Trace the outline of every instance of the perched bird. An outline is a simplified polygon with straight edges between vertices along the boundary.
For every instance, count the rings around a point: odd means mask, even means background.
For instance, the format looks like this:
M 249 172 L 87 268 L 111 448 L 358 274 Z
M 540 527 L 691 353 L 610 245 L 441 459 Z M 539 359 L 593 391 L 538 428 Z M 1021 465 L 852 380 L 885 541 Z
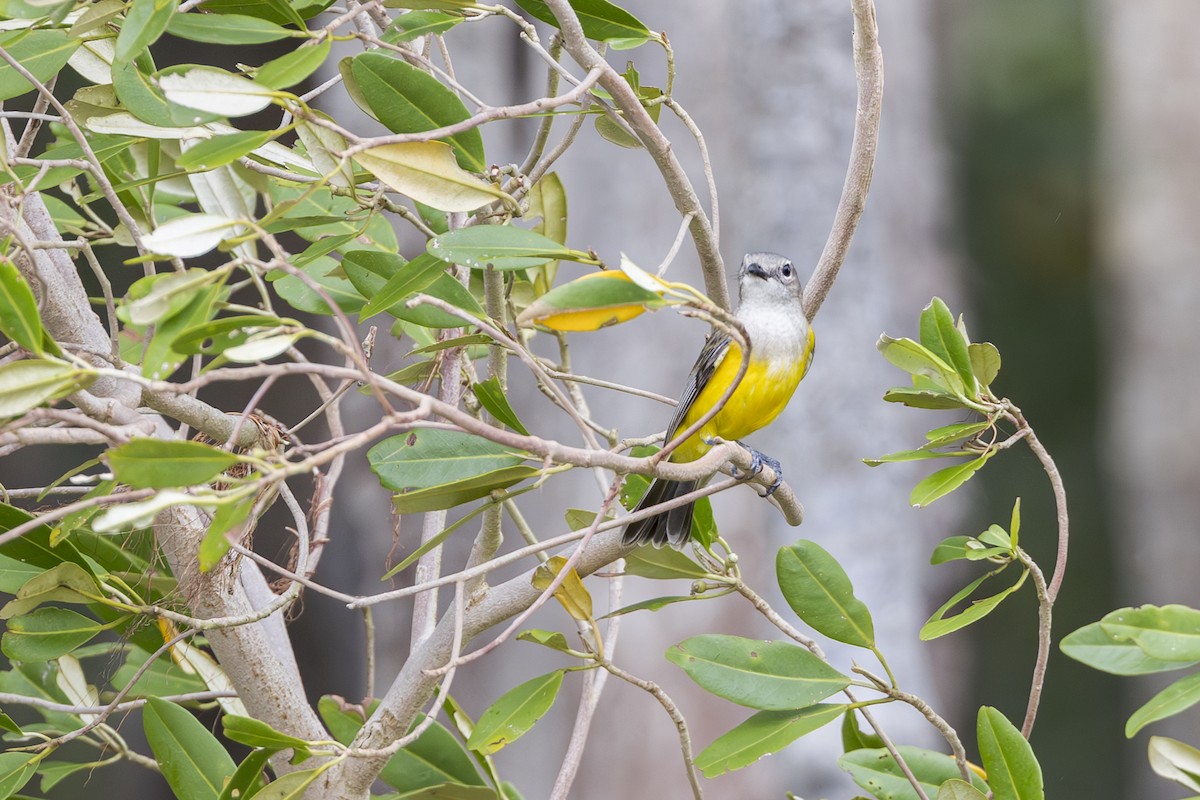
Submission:
M 712 448 L 715 438 L 735 441 L 769 424 L 781 413 L 810 366 L 816 341 L 802 309 L 803 287 L 790 260 L 774 253 L 750 253 L 744 258 L 739 271 L 739 306 L 737 317 L 748 335 L 750 354 L 747 370 L 723 408 L 668 456 L 670 462 L 689 462 L 700 458 Z M 666 433 L 667 442 L 697 421 L 717 403 L 737 375 L 742 359 L 741 347 L 724 332 L 711 333 L 690 374 Z M 681 545 L 689 539 L 694 505 L 690 503 L 627 525 L 622 538 L 623 544 Z M 708 477 L 689 481 L 654 480 L 635 511 L 651 507 L 689 493 L 707 481 Z M 753 475 L 765 464 L 772 467 L 778 477 L 768 494 L 782 481 L 779 463 L 751 448 Z

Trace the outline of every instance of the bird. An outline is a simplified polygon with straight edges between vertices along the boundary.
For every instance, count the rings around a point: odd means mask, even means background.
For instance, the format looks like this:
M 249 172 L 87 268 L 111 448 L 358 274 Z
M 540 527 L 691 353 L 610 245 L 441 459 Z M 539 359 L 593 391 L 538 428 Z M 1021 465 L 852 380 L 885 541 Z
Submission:
M 713 447 L 717 438 L 736 441 L 771 423 L 783 411 L 812 362 L 816 337 L 803 311 L 803 285 L 791 260 L 775 253 L 759 252 L 746 254 L 739 269 L 739 304 L 737 318 L 746 332 L 751 355 L 743 379 L 719 411 L 668 455 L 669 462 L 689 462 L 701 458 Z M 736 376 L 742 360 L 741 346 L 727 333 L 714 330 L 708 338 L 689 375 L 665 435 L 666 443 L 696 422 L 717 403 Z M 621 537 L 624 547 L 644 544 L 681 546 L 690 539 L 693 502 L 628 524 Z M 655 478 L 633 513 L 670 501 L 696 489 L 712 476 L 680 482 Z M 783 479 L 779 462 L 749 447 L 752 456 L 750 477 L 769 465 L 778 477 L 766 494 L 772 493 Z

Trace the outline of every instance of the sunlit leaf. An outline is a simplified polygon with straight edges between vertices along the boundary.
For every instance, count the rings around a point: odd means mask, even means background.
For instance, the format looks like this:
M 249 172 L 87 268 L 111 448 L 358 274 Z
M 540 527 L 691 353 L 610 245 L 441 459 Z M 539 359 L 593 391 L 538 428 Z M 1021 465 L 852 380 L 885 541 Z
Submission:
M 499 200 L 511 205 L 512 199 L 497 187 L 463 170 L 455 161 L 450 148 L 441 142 L 408 142 L 373 147 L 355 154 L 354 159 L 390 188 L 415 200 L 443 211 L 469 212 Z
M 216 68 L 195 66 L 185 71 L 160 75 L 159 84 L 168 101 L 187 107 L 227 117 L 244 116 L 262 110 L 272 102 L 273 96 L 272 90 L 249 79 Z

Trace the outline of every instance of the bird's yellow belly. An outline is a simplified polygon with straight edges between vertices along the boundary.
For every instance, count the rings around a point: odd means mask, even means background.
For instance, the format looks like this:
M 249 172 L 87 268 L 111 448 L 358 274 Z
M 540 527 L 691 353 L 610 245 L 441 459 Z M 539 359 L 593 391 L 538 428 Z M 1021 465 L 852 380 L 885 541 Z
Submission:
M 807 359 L 802 358 L 792 362 L 780 363 L 752 359 L 742 380 L 722 409 L 695 434 L 684 441 L 670 457 L 674 461 L 692 461 L 704 455 L 712 446 L 705 441 L 718 437 L 725 440 L 740 439 L 772 422 L 785 408 L 806 370 Z M 736 344 L 732 344 L 678 428 L 678 433 L 691 426 L 719 401 L 726 388 L 735 378 L 741 362 L 741 353 Z

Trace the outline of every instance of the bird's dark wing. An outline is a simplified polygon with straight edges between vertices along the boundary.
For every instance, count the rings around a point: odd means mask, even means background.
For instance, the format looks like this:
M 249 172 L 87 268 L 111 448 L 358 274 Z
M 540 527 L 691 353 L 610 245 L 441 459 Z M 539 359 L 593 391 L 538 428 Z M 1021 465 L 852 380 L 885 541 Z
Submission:
M 674 414 L 667 429 L 665 442 L 671 441 L 679 430 L 685 417 L 711 378 L 720 362 L 729 349 L 730 335 L 714 331 L 709 337 L 688 377 Z

